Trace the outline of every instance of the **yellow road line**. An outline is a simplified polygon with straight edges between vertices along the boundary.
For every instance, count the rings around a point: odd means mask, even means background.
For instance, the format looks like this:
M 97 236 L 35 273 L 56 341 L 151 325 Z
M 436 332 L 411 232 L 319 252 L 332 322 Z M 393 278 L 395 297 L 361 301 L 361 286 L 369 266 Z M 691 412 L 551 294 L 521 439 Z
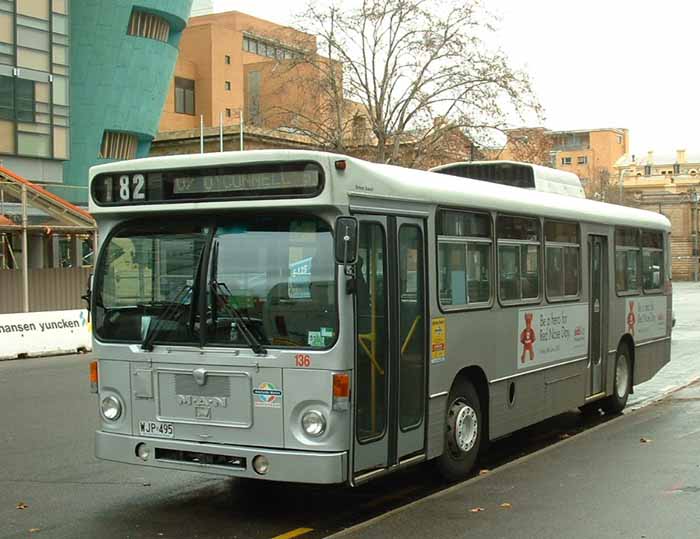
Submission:
M 300 536 L 314 530 L 311 528 L 298 528 L 293 530 L 292 530 L 283 534 L 275 536 L 271 539 L 291 539 Z

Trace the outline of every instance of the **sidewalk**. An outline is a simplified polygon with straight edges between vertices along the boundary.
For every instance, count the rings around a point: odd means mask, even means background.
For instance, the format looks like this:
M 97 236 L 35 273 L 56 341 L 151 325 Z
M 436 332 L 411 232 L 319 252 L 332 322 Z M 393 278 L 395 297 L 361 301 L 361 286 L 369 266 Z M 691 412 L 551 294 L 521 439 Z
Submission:
M 650 406 L 623 416 L 489 473 L 332 536 L 347 538 L 443 538 L 466 537 L 507 538 L 694 538 L 700 536 L 700 381 Z

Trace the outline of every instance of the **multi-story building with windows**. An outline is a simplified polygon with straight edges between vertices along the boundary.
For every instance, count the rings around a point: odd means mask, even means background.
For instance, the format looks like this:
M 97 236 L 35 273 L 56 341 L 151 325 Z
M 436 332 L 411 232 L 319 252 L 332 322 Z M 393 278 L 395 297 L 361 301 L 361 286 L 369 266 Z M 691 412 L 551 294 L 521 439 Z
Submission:
M 70 82 L 69 62 L 70 29 L 68 0 L 0 0 L 0 160 L 3 166 L 33 180 L 59 185 L 64 181 L 63 164 L 70 156 L 69 120 L 70 116 L 69 89 Z
M 245 121 L 260 127 L 277 127 L 283 123 L 283 114 L 273 118 L 265 112 L 275 108 L 297 109 L 314 107 L 318 110 L 317 96 L 305 93 L 303 101 L 298 92 L 288 91 L 288 84 L 283 93 L 277 91 L 282 81 L 291 77 L 304 77 L 303 69 L 290 71 L 285 77 L 280 72 L 287 67 L 280 65 L 279 60 L 292 60 L 303 52 L 316 51 L 316 40 L 314 36 L 242 13 L 233 11 L 193 17 L 189 20 L 180 43 L 180 51 L 160 122 L 160 131 L 186 130 L 199 128 L 202 115 L 205 127 L 218 126 L 223 115 L 225 125 L 238 124 L 240 110 L 244 113 Z

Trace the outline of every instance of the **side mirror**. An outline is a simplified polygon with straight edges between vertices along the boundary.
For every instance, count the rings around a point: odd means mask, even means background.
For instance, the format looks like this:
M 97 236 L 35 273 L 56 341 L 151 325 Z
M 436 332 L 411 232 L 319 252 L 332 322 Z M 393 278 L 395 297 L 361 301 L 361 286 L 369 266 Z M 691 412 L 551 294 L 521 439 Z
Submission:
M 81 295 L 81 299 L 87 303 L 88 318 L 90 314 L 92 295 L 92 285 L 94 274 L 90 273 L 88 279 L 86 291 L 85 295 Z
M 355 264 L 357 259 L 358 243 L 358 222 L 356 218 L 352 217 L 341 216 L 336 219 L 335 234 L 335 258 L 337 263 L 342 264 L 346 267 Z

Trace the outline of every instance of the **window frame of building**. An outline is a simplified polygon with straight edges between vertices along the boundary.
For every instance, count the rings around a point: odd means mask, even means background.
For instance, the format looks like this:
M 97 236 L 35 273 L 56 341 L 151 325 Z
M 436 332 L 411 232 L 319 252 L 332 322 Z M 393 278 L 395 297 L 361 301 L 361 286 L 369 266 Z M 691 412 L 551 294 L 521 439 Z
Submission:
M 231 82 L 227 80 L 225 81 L 224 82 L 224 87 L 225 91 L 231 91 Z
M 642 246 L 641 261 L 642 265 L 641 272 L 642 289 L 645 295 L 650 294 L 659 294 L 663 292 L 665 281 L 664 235 L 662 231 L 641 229 L 641 242 Z M 658 277 L 658 286 L 648 285 L 647 282 L 653 282 L 654 276 L 653 267 L 657 267 Z
M 649 177 L 650 175 L 651 177 L 652 169 L 651 165 L 645 165 L 644 168 L 644 176 Z
M 116 131 L 104 130 L 98 155 L 99 159 L 119 160 L 135 159 L 138 147 L 138 137 L 134 134 Z
M 544 225 L 545 255 L 545 291 L 548 302 L 555 302 L 572 301 L 580 299 L 581 285 L 581 255 L 580 228 L 578 223 L 554 220 L 545 220 Z M 553 258 L 549 256 L 559 253 L 561 268 L 553 268 L 550 262 Z M 569 293 L 571 289 L 567 280 L 567 275 L 575 275 L 575 292 Z M 573 271 L 568 271 L 572 253 L 576 253 L 575 267 Z M 557 294 L 552 285 L 556 279 L 560 279 L 560 285 L 561 293 Z
M 224 55 L 224 61 L 225 65 L 231 65 L 231 56 L 229 55 Z
M 588 157 L 586 156 L 578 156 L 577 159 L 577 164 L 581 165 L 585 165 L 588 164 Z
M 516 215 L 498 214 L 496 218 L 497 274 L 497 284 L 499 303 L 504 306 L 533 304 L 541 302 L 543 292 L 542 263 L 542 232 L 540 220 L 536 218 Z M 503 260 L 505 251 L 517 249 L 517 269 L 518 297 L 504 297 Z M 537 292 L 536 296 L 524 296 L 523 292 L 527 271 L 523 271 L 523 262 L 529 263 L 532 258 L 536 263 L 536 280 Z M 534 247 L 535 256 L 531 258 L 531 251 Z M 512 227 L 505 226 L 509 220 Z
M 642 288 L 642 276 L 641 272 L 642 256 L 640 245 L 640 234 L 638 229 L 629 227 L 615 227 L 615 287 L 617 296 L 636 296 L 641 294 Z M 636 286 L 633 287 L 629 286 L 627 271 L 630 267 L 629 259 L 631 254 L 634 254 L 636 270 Z
M 493 224 L 490 214 L 480 211 L 446 208 L 440 208 L 436 214 L 437 248 L 437 282 L 439 307 L 444 312 L 492 308 L 494 295 L 494 281 Z M 479 254 L 472 259 L 482 269 L 480 278 L 470 280 L 470 258 L 473 249 Z M 478 300 L 470 301 L 470 284 L 479 287 L 486 285 L 488 292 L 486 296 L 481 296 Z M 460 287 L 464 286 L 464 292 L 455 300 L 453 286 L 455 282 L 453 272 L 458 274 L 463 272 L 463 282 L 456 283 Z M 448 258 L 453 258 L 453 252 L 459 255 L 460 267 L 452 268 Z M 481 260 L 486 253 L 486 264 Z M 449 301 L 446 292 L 450 290 Z M 450 217 L 452 222 L 447 225 Z
M 680 175 L 680 165 L 681 164 L 677 163 L 673 165 L 673 174 L 676 175 Z
M 126 32 L 128 36 L 146 38 L 166 43 L 170 41 L 171 27 L 169 22 L 164 18 L 154 13 L 135 8 L 131 12 Z
M 180 114 L 185 114 L 193 116 L 196 114 L 196 84 L 194 80 L 181 77 L 174 77 L 174 112 Z
M 225 115 L 227 118 L 231 118 L 232 116 L 232 109 L 230 108 L 225 108 Z
M 561 160 L 561 164 L 565 166 L 573 164 L 572 163 L 572 158 L 570 157 L 562 157 Z

